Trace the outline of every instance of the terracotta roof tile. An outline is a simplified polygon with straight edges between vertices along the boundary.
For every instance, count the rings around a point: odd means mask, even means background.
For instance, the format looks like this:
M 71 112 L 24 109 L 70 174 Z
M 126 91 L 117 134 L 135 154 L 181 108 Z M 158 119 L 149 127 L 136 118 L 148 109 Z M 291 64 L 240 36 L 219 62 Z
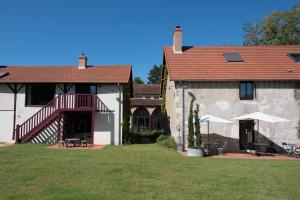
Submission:
M 119 65 L 117 66 L 92 66 L 85 69 L 78 69 L 78 66 L 10 66 L 0 67 L 0 71 L 4 72 L 8 72 L 9 74 L 0 78 L 0 83 L 39 83 L 43 82 L 52 83 L 86 83 L 128 83 L 131 75 L 131 65 Z
M 134 95 L 160 95 L 160 84 L 146 84 L 148 85 L 140 84 L 134 84 L 133 87 L 133 91 Z
M 145 98 L 147 99 L 135 98 L 131 98 L 131 106 L 160 106 L 160 100 L 158 99 L 149 99 Z
M 234 46 L 198 47 L 183 47 L 184 50 L 182 54 L 173 54 L 173 47 L 164 47 L 164 54 L 170 77 L 171 80 L 187 80 L 191 81 L 204 80 L 300 80 L 300 62 L 293 61 L 288 55 L 288 53 L 300 53 L 300 45 L 292 45 L 288 46 Z M 227 62 L 223 55 L 225 53 L 239 53 L 244 62 Z

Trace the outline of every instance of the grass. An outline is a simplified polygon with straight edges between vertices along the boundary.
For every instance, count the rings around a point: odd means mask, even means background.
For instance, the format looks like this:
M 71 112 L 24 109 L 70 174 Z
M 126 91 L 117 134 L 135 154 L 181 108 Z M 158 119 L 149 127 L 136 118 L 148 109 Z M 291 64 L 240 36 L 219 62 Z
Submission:
M 232 199 L 254 199 L 258 200 L 267 199 L 300 199 L 300 161 L 241 160 L 219 159 L 208 158 L 204 159 L 182 157 L 176 152 L 157 145 L 147 145 L 109 146 L 102 150 L 97 151 L 89 150 L 65 150 L 49 149 L 44 145 L 32 145 L 26 144 L 0 148 L 0 199 L 144 199 Z

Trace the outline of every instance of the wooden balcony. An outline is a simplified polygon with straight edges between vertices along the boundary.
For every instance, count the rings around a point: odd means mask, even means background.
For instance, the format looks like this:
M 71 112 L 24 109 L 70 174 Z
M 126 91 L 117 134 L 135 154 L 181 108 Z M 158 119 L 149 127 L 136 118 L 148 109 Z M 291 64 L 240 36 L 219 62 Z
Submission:
M 69 111 L 79 112 L 86 111 L 103 113 L 114 112 L 108 108 L 100 99 L 97 95 L 87 94 L 61 94 L 56 96 L 53 100 L 43 107 L 22 124 L 17 126 L 13 137 L 16 141 L 16 143 L 20 142 L 24 142 L 28 141 L 46 127 L 48 126 L 56 120 L 60 122 L 61 114 L 64 112 L 71 112 Z

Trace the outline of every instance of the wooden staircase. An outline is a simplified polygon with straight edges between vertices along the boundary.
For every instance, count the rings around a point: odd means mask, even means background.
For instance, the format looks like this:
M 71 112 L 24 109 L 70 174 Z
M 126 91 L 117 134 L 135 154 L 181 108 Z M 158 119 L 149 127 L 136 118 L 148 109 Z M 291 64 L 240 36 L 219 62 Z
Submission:
M 61 94 L 55 97 L 55 98 L 33 115 L 30 118 L 20 125 L 17 125 L 14 133 L 13 138 L 17 143 L 24 143 L 28 142 L 50 125 L 56 120 L 58 121 L 58 129 L 57 133 L 59 133 L 61 116 L 63 112 L 72 111 L 76 112 L 83 111 L 98 112 L 103 113 L 114 112 L 108 108 L 100 99 L 97 95 L 87 94 Z

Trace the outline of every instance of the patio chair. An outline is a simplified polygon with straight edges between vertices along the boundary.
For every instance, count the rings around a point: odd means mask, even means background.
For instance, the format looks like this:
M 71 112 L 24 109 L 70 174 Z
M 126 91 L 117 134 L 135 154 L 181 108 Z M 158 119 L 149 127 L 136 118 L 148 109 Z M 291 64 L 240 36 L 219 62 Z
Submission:
M 58 148 L 65 147 L 66 149 L 66 141 L 62 140 L 61 140 L 59 141 L 58 142 Z
M 282 142 L 282 145 L 283 149 L 287 155 L 288 156 L 293 157 L 294 156 L 294 152 L 295 152 L 291 146 L 284 142 Z
M 201 145 L 204 150 L 205 154 L 205 156 L 209 156 L 210 155 L 209 146 L 208 144 L 203 144 Z
M 82 137 L 80 138 L 81 140 L 80 146 L 83 147 L 87 147 L 88 145 L 88 133 L 82 133 Z
M 86 139 L 82 140 L 81 141 L 81 146 L 87 147 L 88 145 L 88 143 Z
M 225 149 L 227 145 L 227 141 L 224 141 L 223 145 L 219 145 L 217 148 L 218 152 L 219 155 L 223 155 L 224 153 L 224 149 Z
M 294 154 L 295 159 L 296 158 L 300 158 L 300 147 L 299 147 L 295 149 Z

